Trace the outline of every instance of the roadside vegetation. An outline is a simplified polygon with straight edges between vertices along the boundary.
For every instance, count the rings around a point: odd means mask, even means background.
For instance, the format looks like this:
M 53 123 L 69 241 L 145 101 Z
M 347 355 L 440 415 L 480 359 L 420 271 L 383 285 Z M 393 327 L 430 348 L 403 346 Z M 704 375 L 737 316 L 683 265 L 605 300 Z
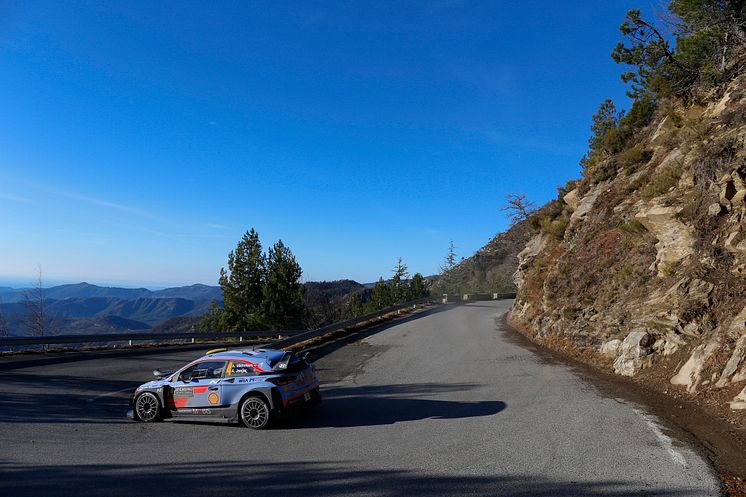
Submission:
M 301 283 L 302 270 L 291 250 L 280 239 L 265 253 L 258 234 L 253 228 L 244 234 L 234 250 L 228 254 L 227 268 L 221 268 L 219 280 L 223 298 L 222 303 L 213 300 L 207 313 L 203 316 L 198 325 L 199 329 L 205 331 L 284 330 L 314 328 L 430 295 L 429 286 L 422 274 L 417 273 L 410 277 L 406 264 L 399 258 L 388 282 L 382 278 L 371 288 L 366 288 L 351 280 L 324 282 Z

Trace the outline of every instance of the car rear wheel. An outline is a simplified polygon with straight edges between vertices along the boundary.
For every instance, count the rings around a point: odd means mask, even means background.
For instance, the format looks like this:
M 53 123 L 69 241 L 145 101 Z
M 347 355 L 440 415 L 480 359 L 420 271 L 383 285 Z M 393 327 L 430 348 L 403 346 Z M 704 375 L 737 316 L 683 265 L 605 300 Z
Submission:
M 150 422 L 159 421 L 161 414 L 161 408 L 160 403 L 156 395 L 150 392 L 146 392 L 141 394 L 136 398 L 134 411 L 136 419 L 145 422 Z
M 271 418 L 271 411 L 266 400 L 259 396 L 254 395 L 248 397 L 241 403 L 240 412 L 240 418 L 243 424 L 248 427 L 254 429 L 261 429 L 265 428 L 269 425 Z

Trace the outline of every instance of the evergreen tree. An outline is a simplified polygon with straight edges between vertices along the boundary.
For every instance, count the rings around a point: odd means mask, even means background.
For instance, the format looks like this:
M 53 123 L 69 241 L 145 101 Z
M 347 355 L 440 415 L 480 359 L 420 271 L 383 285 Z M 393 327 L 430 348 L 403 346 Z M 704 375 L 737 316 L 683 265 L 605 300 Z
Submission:
M 356 317 L 364 313 L 364 310 L 361 293 L 355 293 L 348 296 L 344 309 L 343 314 L 344 319 L 348 319 Z
M 448 250 L 443 263 L 440 267 L 440 280 L 438 283 L 439 290 L 446 293 L 451 293 L 455 292 L 453 281 L 454 277 L 453 272 L 457 264 L 457 257 L 453 240 L 450 239 Z
M 592 121 L 591 128 L 592 134 L 589 140 L 589 148 L 592 153 L 603 149 L 605 144 L 605 139 L 609 131 L 617 128 L 619 124 L 619 120 L 621 116 L 617 111 L 612 99 L 607 99 L 601 103 L 597 112 L 592 117 Z
M 407 297 L 407 281 L 409 277 L 408 268 L 406 264 L 405 264 L 400 256 L 393 271 L 393 276 L 391 280 L 391 296 L 394 303 L 400 303 L 405 301 Z
M 264 318 L 270 329 L 300 329 L 302 325 L 303 309 L 303 290 L 300 281 L 302 270 L 300 266 L 296 261 L 290 249 L 280 240 L 270 249 L 267 259 L 267 272 L 266 283 L 263 289 L 263 302 Z
M 392 303 L 392 298 L 389 286 L 384 281 L 381 277 L 378 282 L 374 286 L 372 290 L 370 299 L 367 304 L 366 309 L 369 313 L 390 306 Z
M 699 84 L 706 86 L 723 81 L 727 75 L 728 62 L 735 59 L 743 53 L 746 42 L 746 3 L 742 0 L 671 0 L 667 6 L 671 15 L 667 26 L 661 27 L 642 18 L 640 10 L 629 10 L 619 31 L 627 38 L 627 43 L 620 42 L 611 54 L 616 63 L 629 65 L 633 68 L 622 75 L 622 80 L 631 84 L 630 96 L 636 99 L 641 95 L 649 92 L 659 97 L 674 95 L 686 95 Z M 673 47 L 667 32 L 672 26 Z
M 214 331 L 219 332 L 229 330 L 231 329 L 227 321 L 227 314 L 219 305 L 216 300 L 213 299 L 208 310 L 199 322 L 197 326 L 199 331 L 211 332 Z
M 429 290 L 427 287 L 427 283 L 420 272 L 414 274 L 409 283 L 409 296 L 407 300 L 413 300 L 425 297 L 429 294 Z
M 228 270 L 221 268 L 219 282 L 222 290 L 223 300 L 223 306 L 226 314 L 225 321 L 226 328 L 235 331 L 263 329 L 267 326 L 263 321 L 262 311 L 263 293 L 267 270 L 265 258 L 257 232 L 253 228 L 246 232 L 238 243 L 235 250 L 230 252 L 228 258 Z

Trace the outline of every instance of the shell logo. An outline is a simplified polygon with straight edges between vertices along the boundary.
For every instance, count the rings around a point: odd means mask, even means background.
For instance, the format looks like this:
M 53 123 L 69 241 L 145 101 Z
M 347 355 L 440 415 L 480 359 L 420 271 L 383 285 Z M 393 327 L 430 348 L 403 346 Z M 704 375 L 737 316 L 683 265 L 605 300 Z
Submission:
M 212 405 L 217 405 L 219 401 L 219 397 L 217 393 L 213 392 L 208 395 L 208 402 Z

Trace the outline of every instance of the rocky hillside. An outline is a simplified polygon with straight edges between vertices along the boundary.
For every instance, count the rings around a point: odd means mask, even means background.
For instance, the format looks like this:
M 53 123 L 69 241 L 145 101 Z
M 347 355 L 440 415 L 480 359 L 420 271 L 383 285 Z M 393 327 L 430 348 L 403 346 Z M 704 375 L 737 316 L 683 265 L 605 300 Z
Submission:
M 533 236 L 519 255 L 519 267 L 514 278 L 518 293 L 510 318 L 537 341 L 626 376 L 633 376 L 665 391 L 690 396 L 735 415 L 746 406 L 746 73 L 741 61 L 729 82 L 713 86 L 695 98 L 662 100 L 648 124 L 635 131 L 622 150 L 607 154 L 586 168 L 582 180 L 569 183 L 558 199 L 543 207 L 532 219 Z
M 527 222 L 524 221 L 516 224 L 505 232 L 496 234 L 487 244 L 470 257 L 462 260 L 450 271 L 445 275 L 436 276 L 432 277 L 432 293 L 511 293 L 515 291 L 513 280 L 513 275 L 518 267 L 518 255 L 525 246 L 531 235 Z

